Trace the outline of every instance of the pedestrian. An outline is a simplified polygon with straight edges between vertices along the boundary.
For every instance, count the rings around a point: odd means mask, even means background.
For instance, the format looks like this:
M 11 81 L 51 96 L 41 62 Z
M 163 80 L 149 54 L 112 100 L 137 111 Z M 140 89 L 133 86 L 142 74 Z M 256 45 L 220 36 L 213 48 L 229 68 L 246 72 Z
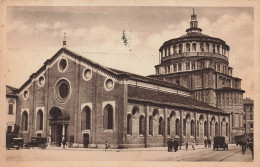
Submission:
M 205 138 L 204 143 L 205 148 L 207 148 L 208 143 L 207 142 L 207 138 L 206 140 Z
M 172 153 L 173 149 L 173 141 L 174 140 L 170 139 L 170 150 Z
M 212 140 L 208 139 L 208 148 L 211 148 L 211 141 Z
M 195 140 L 192 144 L 192 149 L 195 150 Z
M 254 158 L 254 153 L 253 142 L 251 140 L 248 145 L 250 150 L 252 154 L 252 161 Z
M 186 141 L 185 146 L 186 152 L 188 149 L 188 141 Z
M 105 151 L 107 151 L 107 150 L 110 146 L 106 140 L 105 147 Z
M 246 141 L 244 141 L 246 140 L 242 141 L 241 146 L 242 150 L 242 154 L 245 155 L 246 147 Z
M 179 143 L 177 139 L 175 139 L 173 143 L 175 153 L 177 150 L 178 152 L 178 149 Z
M 171 150 L 171 146 L 172 148 L 171 143 L 171 139 L 169 138 L 167 142 L 168 152 L 172 151 Z
M 66 142 L 64 138 L 62 142 L 63 146 L 63 149 L 65 149 Z

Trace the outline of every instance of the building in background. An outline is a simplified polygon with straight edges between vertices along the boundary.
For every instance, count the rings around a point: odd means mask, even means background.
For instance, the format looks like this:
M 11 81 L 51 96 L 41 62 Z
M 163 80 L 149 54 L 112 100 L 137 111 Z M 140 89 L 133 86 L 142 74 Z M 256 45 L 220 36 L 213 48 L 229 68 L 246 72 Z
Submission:
M 246 138 L 251 139 L 253 139 L 254 135 L 254 103 L 253 99 L 247 98 L 245 99 L 243 99 L 244 111 L 245 112 L 244 117 L 245 122 L 244 123 Z
M 193 98 L 218 108 L 232 115 L 232 130 L 231 134 L 233 140 L 235 136 L 239 136 L 244 134 L 245 130 L 243 125 L 244 121 L 243 100 L 243 96 L 244 90 L 241 89 L 241 79 L 236 77 L 232 76 L 232 72 L 233 68 L 229 66 L 229 52 L 230 48 L 225 41 L 219 38 L 209 36 L 201 33 L 202 29 L 198 27 L 197 17 L 194 12 L 191 16 L 190 27 L 186 30 L 186 34 L 177 38 L 171 39 L 163 43 L 159 50 L 159 64 L 155 66 L 156 74 L 148 77 L 150 77 L 158 79 L 183 86 L 191 90 Z M 209 119 L 211 123 L 217 122 L 210 117 Z
M 14 130 L 15 125 L 16 121 L 16 113 L 17 97 L 17 89 L 13 87 L 9 86 L 6 86 L 6 107 L 7 107 L 5 111 L 6 117 L 6 133 L 12 133 Z

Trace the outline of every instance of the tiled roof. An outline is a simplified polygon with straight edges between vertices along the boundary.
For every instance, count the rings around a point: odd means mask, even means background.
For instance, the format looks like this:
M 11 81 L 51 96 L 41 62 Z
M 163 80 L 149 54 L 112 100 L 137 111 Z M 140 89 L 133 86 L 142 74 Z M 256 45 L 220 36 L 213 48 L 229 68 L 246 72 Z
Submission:
M 164 92 L 151 90 L 138 87 L 128 86 L 128 98 L 131 100 L 135 100 L 147 102 L 151 102 L 157 104 L 161 104 L 173 106 L 198 110 L 208 111 L 216 113 L 226 113 L 220 109 L 209 105 L 209 104 L 202 102 L 190 97 L 187 97 L 175 94 L 172 94 Z
M 162 79 L 157 79 L 149 77 L 147 77 L 131 73 L 122 71 L 120 70 L 118 70 L 110 68 L 109 69 L 117 73 L 118 74 L 124 74 L 128 75 L 130 79 L 139 80 L 144 82 L 158 85 L 163 86 L 169 87 L 172 88 L 186 91 L 190 92 L 191 90 L 184 87 L 180 85 L 171 83 L 166 81 L 160 80 Z
M 239 91 L 244 93 L 246 91 L 239 89 L 238 89 L 227 87 L 222 87 L 224 88 L 216 89 L 218 91 Z
M 9 96 L 17 96 L 17 88 L 16 88 L 6 85 L 6 95 Z

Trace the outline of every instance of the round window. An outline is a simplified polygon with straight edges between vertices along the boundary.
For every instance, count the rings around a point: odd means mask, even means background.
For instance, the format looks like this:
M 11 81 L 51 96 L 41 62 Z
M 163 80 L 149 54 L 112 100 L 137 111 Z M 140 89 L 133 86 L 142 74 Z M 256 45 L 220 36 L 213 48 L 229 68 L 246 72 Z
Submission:
M 27 99 L 29 95 L 29 93 L 26 89 L 24 92 L 24 98 Z
M 59 102 L 65 102 L 68 98 L 70 94 L 70 86 L 68 81 L 63 79 L 59 81 L 58 81 L 55 88 L 56 97 Z
M 89 80 L 90 79 L 92 75 L 92 71 L 89 69 L 85 69 L 83 72 L 83 77 L 85 80 Z
M 39 79 L 39 85 L 43 85 L 44 83 L 44 77 L 42 75 Z
M 67 67 L 67 61 L 65 59 L 61 59 L 59 63 L 59 67 L 62 71 L 63 70 Z
M 113 80 L 111 79 L 107 79 L 105 83 L 105 85 L 106 89 L 110 89 L 109 90 L 113 88 L 114 84 Z

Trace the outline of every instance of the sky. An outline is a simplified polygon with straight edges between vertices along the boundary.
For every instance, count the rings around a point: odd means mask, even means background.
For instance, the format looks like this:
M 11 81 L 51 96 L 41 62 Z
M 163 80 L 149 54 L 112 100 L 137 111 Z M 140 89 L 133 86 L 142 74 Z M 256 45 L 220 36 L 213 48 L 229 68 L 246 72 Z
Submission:
M 163 42 L 186 34 L 186 29 L 189 28 L 190 15 L 192 14 L 192 7 L 8 7 L 7 12 L 6 38 L 7 40 L 7 54 L 4 58 L 6 80 L 7 84 L 18 88 L 28 79 L 30 75 L 38 70 L 46 60 L 52 57 L 62 46 L 64 31 L 66 34 L 67 48 L 102 65 L 113 68 L 146 76 L 156 73 L 154 66 L 159 63 L 159 49 Z M 254 79 L 252 72 L 254 65 L 254 15 L 253 8 L 245 7 L 195 7 L 195 14 L 197 15 L 198 25 L 203 30 L 202 33 L 213 37 L 221 38 L 230 46 L 229 61 L 229 66 L 233 67 L 233 76 L 237 77 L 242 79 L 242 87 L 246 92 L 243 97 L 254 97 L 254 91 L 253 87 Z M 127 43 L 123 43 L 122 34 L 126 35 Z

